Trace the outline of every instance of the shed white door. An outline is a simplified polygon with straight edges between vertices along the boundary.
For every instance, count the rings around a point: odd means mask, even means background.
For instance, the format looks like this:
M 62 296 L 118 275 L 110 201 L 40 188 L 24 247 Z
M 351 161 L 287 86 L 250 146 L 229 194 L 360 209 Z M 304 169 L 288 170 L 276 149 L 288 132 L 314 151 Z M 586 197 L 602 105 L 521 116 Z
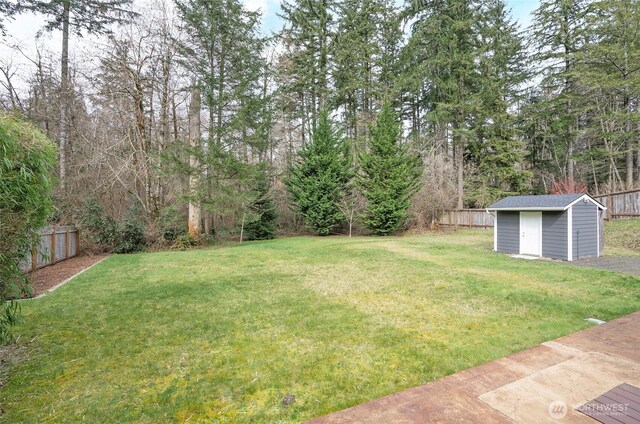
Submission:
M 542 223 L 542 212 L 520 212 L 520 254 L 532 255 L 537 256 L 541 256 L 541 245 Z

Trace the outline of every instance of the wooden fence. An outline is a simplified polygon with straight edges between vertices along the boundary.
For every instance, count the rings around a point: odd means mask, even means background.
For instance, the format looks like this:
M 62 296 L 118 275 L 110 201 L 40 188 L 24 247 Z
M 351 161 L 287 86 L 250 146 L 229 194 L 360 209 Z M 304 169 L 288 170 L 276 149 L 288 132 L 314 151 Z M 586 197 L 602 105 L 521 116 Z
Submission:
M 607 194 L 592 197 L 607 207 L 605 219 L 610 220 L 636 218 L 640 218 L 640 189 L 633 190 Z
M 445 211 L 438 221 L 438 225 L 446 227 L 456 227 L 479 228 L 493 228 L 494 224 L 494 217 L 484 209 L 465 209 L 461 210 L 457 210 Z
M 40 236 L 39 242 L 32 248 L 31 254 L 27 256 L 20 266 L 22 270 L 26 272 L 31 271 L 77 256 L 79 248 L 79 232 L 75 226 L 50 226 L 39 230 Z
M 636 218 L 640 218 L 640 189 L 594 196 L 592 197 L 607 207 L 605 219 L 610 220 Z M 445 211 L 438 221 L 438 225 L 446 227 L 489 228 L 493 228 L 494 224 L 494 217 L 483 209 L 465 209 L 457 210 Z

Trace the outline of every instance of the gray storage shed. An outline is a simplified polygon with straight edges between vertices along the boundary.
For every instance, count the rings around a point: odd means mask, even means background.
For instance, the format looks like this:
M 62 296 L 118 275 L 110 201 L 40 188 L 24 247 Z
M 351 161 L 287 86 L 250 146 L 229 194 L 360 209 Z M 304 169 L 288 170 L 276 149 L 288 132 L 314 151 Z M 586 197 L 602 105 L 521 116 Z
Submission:
M 564 194 L 560 195 L 536 195 L 507 197 L 489 206 L 487 212 L 494 214 L 494 251 L 551 258 L 571 261 L 587 257 L 601 256 L 603 249 L 603 212 L 607 208 L 586 194 Z

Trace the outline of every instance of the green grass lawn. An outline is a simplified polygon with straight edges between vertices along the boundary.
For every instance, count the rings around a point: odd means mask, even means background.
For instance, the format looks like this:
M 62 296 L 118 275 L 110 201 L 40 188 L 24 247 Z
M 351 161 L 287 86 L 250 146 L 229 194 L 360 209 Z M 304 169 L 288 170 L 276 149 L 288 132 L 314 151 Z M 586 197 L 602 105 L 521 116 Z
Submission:
M 586 327 L 585 317 L 609 320 L 640 309 L 640 280 L 629 276 L 552 262 L 519 260 L 491 252 L 491 231 L 463 231 L 452 234 L 431 234 L 399 238 L 289 238 L 214 249 L 113 256 L 45 298 L 23 302 L 23 323 L 16 328 L 23 360 L 10 366 L 8 381 L 0 391 L 0 404 L 5 411 L 0 422 L 229 422 L 295 422 L 332 412 L 456 372 Z M 284 395 L 296 396 L 293 405 L 282 405 Z
M 605 237 L 605 255 L 638 255 L 640 252 L 640 219 L 627 219 L 625 220 L 618 220 L 606 222 L 604 227 Z

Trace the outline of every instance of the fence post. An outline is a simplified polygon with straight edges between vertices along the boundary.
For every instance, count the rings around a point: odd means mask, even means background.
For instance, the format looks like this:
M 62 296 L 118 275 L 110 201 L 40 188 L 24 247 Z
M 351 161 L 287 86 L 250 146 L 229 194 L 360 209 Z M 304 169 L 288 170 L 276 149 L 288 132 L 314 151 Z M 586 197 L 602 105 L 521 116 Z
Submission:
M 51 243 L 50 256 L 50 264 L 55 264 L 56 260 L 56 256 L 55 252 L 56 246 L 56 228 L 52 227 Z
M 75 252 L 74 257 L 77 256 L 78 256 L 80 245 L 80 239 L 79 228 L 76 227 L 75 238 L 76 236 Z
M 472 226 L 472 214 L 471 210 L 468 210 L 468 217 L 469 227 L 471 230 Z
M 34 271 L 37 267 L 37 249 L 39 245 L 39 243 L 38 243 L 32 247 L 32 253 L 31 251 L 32 257 L 31 271 Z
M 67 227 L 65 233 L 65 259 L 69 259 L 69 227 Z

